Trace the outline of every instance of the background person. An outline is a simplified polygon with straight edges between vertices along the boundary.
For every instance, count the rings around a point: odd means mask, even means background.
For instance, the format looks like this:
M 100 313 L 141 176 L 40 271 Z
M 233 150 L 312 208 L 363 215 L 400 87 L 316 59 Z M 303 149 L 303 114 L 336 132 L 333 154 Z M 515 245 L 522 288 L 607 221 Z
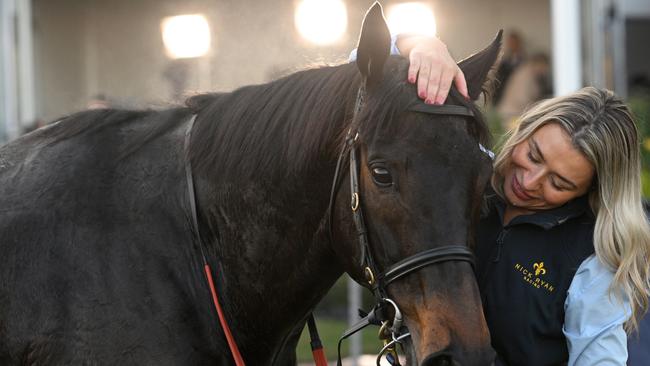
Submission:
M 519 33 L 515 30 L 510 30 L 506 36 L 503 48 L 503 55 L 497 68 L 495 77 L 497 81 L 495 87 L 492 97 L 492 101 L 496 106 L 500 101 L 511 74 L 526 60 L 526 54 L 523 40 Z
M 541 99 L 549 97 L 551 93 L 549 78 L 550 76 L 550 66 L 548 57 L 541 52 L 530 57 L 519 66 L 513 70 L 511 75 L 503 86 L 502 96 L 496 105 L 497 111 L 501 117 L 502 127 L 506 130 L 512 129 L 515 126 L 516 120 L 525 110 Z

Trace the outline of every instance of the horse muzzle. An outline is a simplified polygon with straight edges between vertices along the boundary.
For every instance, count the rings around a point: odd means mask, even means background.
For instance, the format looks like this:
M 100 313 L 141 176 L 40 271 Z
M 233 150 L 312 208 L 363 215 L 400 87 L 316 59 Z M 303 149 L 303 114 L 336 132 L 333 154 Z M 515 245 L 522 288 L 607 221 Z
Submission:
M 481 350 L 475 350 L 469 354 L 464 353 L 462 354 L 458 354 L 454 352 L 446 351 L 437 352 L 426 357 L 419 366 L 489 366 L 494 365 L 496 354 L 490 347 L 486 348 Z

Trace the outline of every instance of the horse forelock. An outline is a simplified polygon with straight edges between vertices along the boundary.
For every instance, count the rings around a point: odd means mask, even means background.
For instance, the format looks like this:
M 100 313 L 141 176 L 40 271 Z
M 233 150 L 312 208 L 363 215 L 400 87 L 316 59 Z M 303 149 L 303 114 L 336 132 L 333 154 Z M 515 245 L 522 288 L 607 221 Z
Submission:
M 408 61 L 401 57 L 393 56 L 388 61 L 385 67 L 385 73 L 383 82 L 379 88 L 371 93 L 361 118 L 360 132 L 368 139 L 372 139 L 379 135 L 395 136 L 397 131 L 407 131 L 414 128 L 418 128 L 417 125 L 406 123 L 399 116 L 408 110 L 410 105 L 424 102 L 418 98 L 416 85 L 407 82 Z M 467 132 L 471 137 L 484 146 L 490 146 L 490 134 L 481 112 L 473 102 L 465 100 L 453 86 L 445 104 L 464 106 L 474 113 L 475 118 L 469 118 L 453 116 L 438 116 L 430 118 L 456 118 L 467 121 Z

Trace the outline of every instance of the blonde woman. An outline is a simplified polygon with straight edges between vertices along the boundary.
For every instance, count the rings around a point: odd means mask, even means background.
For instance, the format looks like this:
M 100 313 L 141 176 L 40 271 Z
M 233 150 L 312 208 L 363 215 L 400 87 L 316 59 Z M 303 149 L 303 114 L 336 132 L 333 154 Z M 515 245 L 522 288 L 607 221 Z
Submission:
M 649 283 L 648 254 L 650 250 L 650 229 L 644 215 L 640 193 L 640 166 L 638 133 L 628 107 L 610 91 L 588 87 L 573 94 L 544 101 L 525 112 L 495 160 L 491 187 L 486 195 L 488 208 L 479 225 L 477 235 L 477 275 L 493 346 L 498 354 L 497 365 L 625 365 L 627 359 L 626 332 L 633 332 L 648 307 Z M 442 42 L 434 38 L 397 36 L 397 48 L 411 59 L 408 81 L 416 83 L 419 96 L 432 104 L 443 104 L 452 82 L 462 94 L 467 94 L 464 78 Z

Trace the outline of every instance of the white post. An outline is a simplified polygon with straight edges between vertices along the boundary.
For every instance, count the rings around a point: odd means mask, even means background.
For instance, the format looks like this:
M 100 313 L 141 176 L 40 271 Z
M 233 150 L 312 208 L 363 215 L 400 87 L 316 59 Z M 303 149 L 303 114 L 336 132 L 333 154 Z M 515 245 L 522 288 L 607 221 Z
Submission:
M 4 110 L 0 112 L 0 117 L 4 122 L 7 138 L 10 140 L 19 136 L 21 131 L 18 120 L 17 82 L 16 73 L 17 67 L 16 62 L 15 21 L 16 5 L 15 0 L 2 0 L 0 3 L 0 27 L 0 48 L 2 51 L 0 54 L 1 61 L 0 62 L 3 85 L 0 85 L 0 97 L 2 97 Z
M 348 303 L 348 325 L 351 326 L 359 320 L 358 310 L 361 306 L 362 292 L 361 288 L 355 281 L 348 277 L 347 285 Z M 350 350 L 350 357 L 352 361 L 351 366 L 358 366 L 358 358 L 360 357 L 362 350 L 362 344 L 361 333 L 356 333 L 349 338 Z
M 85 87 L 85 93 L 86 102 L 96 98 L 101 92 L 99 85 L 99 49 L 101 46 L 99 45 L 98 26 L 97 24 L 99 15 L 96 14 L 99 12 L 94 5 L 89 5 L 84 8 L 83 17 L 83 60 Z
M 27 127 L 32 126 L 36 119 L 35 102 L 34 72 L 32 18 L 31 0 L 17 0 L 16 7 L 17 31 L 17 38 L 18 42 L 17 49 L 18 70 L 19 120 L 23 127 Z
M 614 82 L 613 89 L 619 97 L 626 98 L 628 90 L 626 50 L 626 17 L 624 4 L 629 3 L 629 1 L 623 1 L 621 2 L 615 2 L 613 6 L 615 6 L 614 17 L 611 21 L 612 21 L 611 43 L 610 48 L 613 58 L 613 64 Z
M 582 87 L 581 31 L 580 0 L 551 0 L 552 36 L 552 43 L 553 55 L 552 59 L 554 92 L 555 95 L 564 95 L 575 91 Z
M 585 83 L 596 87 L 607 88 L 606 73 L 606 53 L 605 49 L 606 29 L 606 21 L 605 17 L 607 4 L 607 0 L 594 0 L 588 3 L 589 16 L 588 22 L 589 30 L 585 36 L 585 59 L 589 61 L 589 65 L 585 64 L 586 74 Z
M 6 20 L 4 14 L 4 6 L 0 2 L 0 50 L 5 50 L 0 55 L 0 146 L 6 141 L 6 133 L 5 98 L 5 84 L 4 77 L 5 79 L 4 64 L 4 54 L 6 53 L 3 34 L 4 34 L 5 24 Z

